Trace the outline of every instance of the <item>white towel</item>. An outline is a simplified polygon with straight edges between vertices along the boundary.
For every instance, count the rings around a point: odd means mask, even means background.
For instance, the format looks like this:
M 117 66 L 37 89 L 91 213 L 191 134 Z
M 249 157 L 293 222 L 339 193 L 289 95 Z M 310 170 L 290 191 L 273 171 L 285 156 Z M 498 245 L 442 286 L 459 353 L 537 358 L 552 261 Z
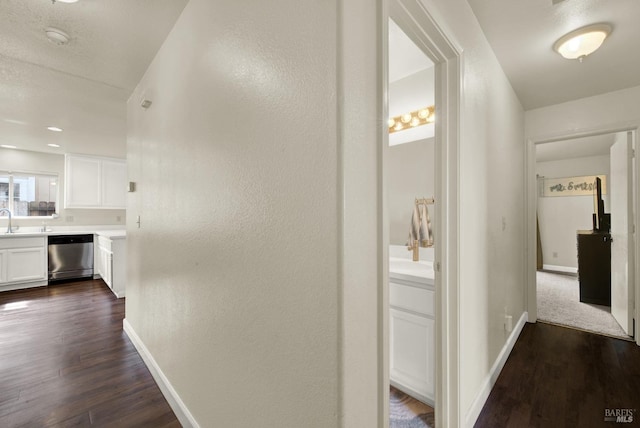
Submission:
M 418 241 L 418 245 L 422 247 L 428 247 L 433 245 L 433 240 L 431 228 L 431 223 L 428 212 L 427 206 L 424 204 L 414 204 L 414 208 L 411 220 L 410 229 L 407 244 L 406 244 L 408 248 L 412 248 L 414 241 Z
M 420 224 L 419 233 L 420 245 L 422 247 L 428 247 L 433 245 L 433 240 L 431 228 L 431 223 L 430 218 L 428 212 L 428 208 L 426 204 L 420 204 Z

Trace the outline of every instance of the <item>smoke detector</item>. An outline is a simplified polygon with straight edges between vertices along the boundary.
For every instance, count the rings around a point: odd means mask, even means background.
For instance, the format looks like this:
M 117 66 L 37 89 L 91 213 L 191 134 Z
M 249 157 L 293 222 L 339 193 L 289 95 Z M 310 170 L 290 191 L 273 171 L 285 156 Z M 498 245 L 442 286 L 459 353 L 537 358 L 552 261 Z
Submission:
M 49 40 L 58 45 L 66 45 L 69 41 L 69 36 L 63 31 L 59 29 L 53 27 L 49 27 L 44 30 Z

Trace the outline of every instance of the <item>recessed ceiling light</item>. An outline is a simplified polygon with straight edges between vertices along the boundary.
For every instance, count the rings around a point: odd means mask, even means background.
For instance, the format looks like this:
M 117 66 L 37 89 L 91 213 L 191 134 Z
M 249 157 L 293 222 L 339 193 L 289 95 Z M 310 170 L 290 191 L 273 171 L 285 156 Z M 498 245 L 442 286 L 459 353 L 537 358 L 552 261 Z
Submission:
M 606 24 L 595 24 L 580 28 L 565 35 L 556 41 L 552 48 L 565 58 L 570 59 L 577 59 L 581 62 L 586 57 L 598 49 L 602 44 L 606 37 L 610 34 L 612 29 L 610 25 Z
M 74 3 L 78 1 L 79 0 L 52 0 L 52 3 L 60 2 L 65 3 Z
M 60 146 L 60 145 L 52 143 L 48 143 L 50 144 L 46 144 L 50 147 L 59 148 Z
M 27 122 L 14 119 L 3 119 L 4 122 L 21 125 L 27 125 Z
M 56 132 L 62 132 L 63 130 L 63 129 L 58 127 L 52 126 L 46 128 L 48 129 L 48 130 Z
M 16 149 L 17 147 L 13 145 L 7 145 L 4 144 L 0 145 L 0 147 L 10 149 Z
M 63 31 L 59 29 L 53 27 L 49 27 L 44 30 L 49 40 L 58 45 L 63 45 L 69 42 L 69 36 Z

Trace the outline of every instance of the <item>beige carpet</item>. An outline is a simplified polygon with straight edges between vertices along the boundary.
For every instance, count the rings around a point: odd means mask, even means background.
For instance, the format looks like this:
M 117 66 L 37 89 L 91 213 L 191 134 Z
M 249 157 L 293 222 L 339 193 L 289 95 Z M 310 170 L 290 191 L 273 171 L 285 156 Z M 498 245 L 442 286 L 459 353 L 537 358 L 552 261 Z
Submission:
M 392 387 L 390 393 L 390 404 L 389 406 L 390 420 L 389 428 L 432 428 L 435 426 L 434 413 L 434 409 L 427 405 Z
M 579 302 L 579 282 L 577 276 L 537 271 L 537 293 L 538 317 L 540 321 L 571 327 L 625 339 L 629 339 L 610 313 L 610 307 Z

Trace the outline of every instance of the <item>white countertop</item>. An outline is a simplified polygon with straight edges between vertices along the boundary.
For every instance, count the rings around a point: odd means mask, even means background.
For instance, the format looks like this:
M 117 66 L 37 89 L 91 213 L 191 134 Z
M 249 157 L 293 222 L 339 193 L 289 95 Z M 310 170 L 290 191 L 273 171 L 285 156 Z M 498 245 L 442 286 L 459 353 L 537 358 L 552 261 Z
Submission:
M 96 235 L 103 236 L 104 236 L 111 239 L 125 239 L 126 237 L 126 231 L 124 230 L 103 230 L 99 231 L 95 231 Z
M 8 234 L 4 232 L 6 229 L 0 227 L 0 239 L 5 238 L 36 237 L 42 237 L 60 235 L 95 234 L 108 237 L 112 239 L 122 239 L 126 238 L 126 230 L 122 229 L 107 229 L 103 226 L 98 226 L 92 227 L 82 226 L 81 228 L 73 229 L 56 229 L 43 232 L 38 231 L 39 228 L 27 227 L 19 229 L 13 233 Z
M 408 258 L 390 257 L 389 260 L 389 276 L 394 279 L 398 279 L 432 285 L 434 284 L 434 277 L 433 262 L 422 260 L 415 262 Z

